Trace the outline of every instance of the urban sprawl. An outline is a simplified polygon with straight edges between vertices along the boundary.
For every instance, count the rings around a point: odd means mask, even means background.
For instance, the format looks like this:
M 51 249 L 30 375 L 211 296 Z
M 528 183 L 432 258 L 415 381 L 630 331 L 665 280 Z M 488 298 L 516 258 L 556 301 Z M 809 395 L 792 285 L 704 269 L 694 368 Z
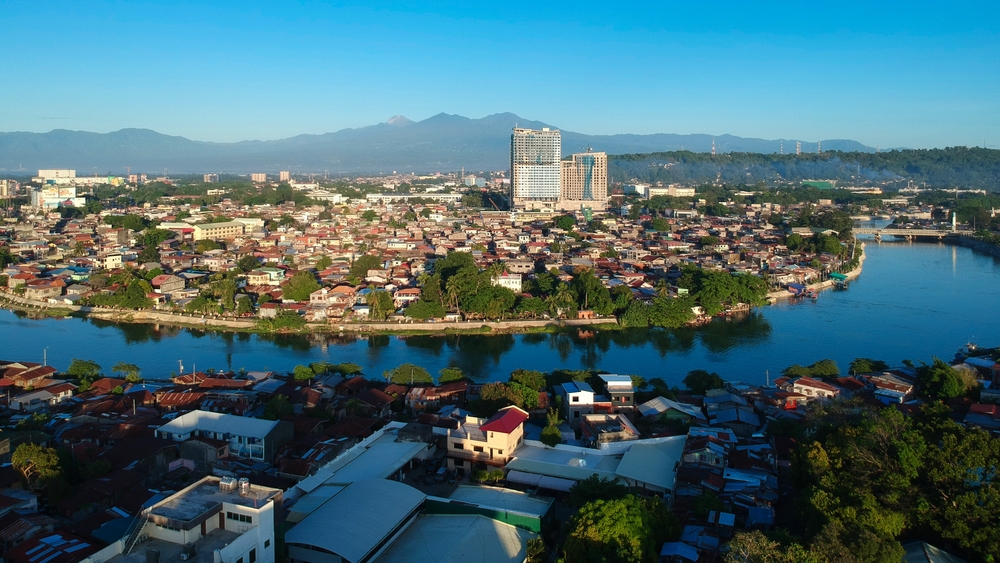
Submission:
M 944 549 L 981 562 L 1000 552 L 998 466 L 1000 351 L 969 345 L 951 360 L 895 366 L 859 357 L 844 371 L 830 360 L 789 367 L 764 387 L 728 382 L 710 371 L 691 371 L 678 389 L 659 379 L 594 371 L 517 369 L 506 382 L 475 383 L 455 367 L 434 374 L 407 362 L 380 375 L 351 363 L 299 365 L 290 373 L 253 370 L 230 373 L 173 366 L 146 374 L 128 359 L 101 367 L 82 350 L 68 367 L 33 362 L 14 349 L 0 363 L 0 488 L 0 535 L 4 563 L 157 563 L 191 559 L 208 563 L 491 561 L 958 561 Z M 922 202 L 917 190 L 887 193 L 870 184 L 845 190 L 822 180 L 788 187 L 609 183 L 608 155 L 590 150 L 563 158 L 559 130 L 513 130 L 509 171 L 323 179 L 285 172 L 238 178 L 212 173 L 198 178 L 78 177 L 73 170 L 43 170 L 29 181 L 0 180 L 6 222 L 0 225 L 2 305 L 34 316 L 87 315 L 106 319 L 273 333 L 497 331 L 682 327 L 738 315 L 780 299 L 818 299 L 821 287 L 847 287 L 863 266 L 864 246 L 853 233 L 857 219 L 892 218 L 886 236 L 984 239 L 946 205 Z

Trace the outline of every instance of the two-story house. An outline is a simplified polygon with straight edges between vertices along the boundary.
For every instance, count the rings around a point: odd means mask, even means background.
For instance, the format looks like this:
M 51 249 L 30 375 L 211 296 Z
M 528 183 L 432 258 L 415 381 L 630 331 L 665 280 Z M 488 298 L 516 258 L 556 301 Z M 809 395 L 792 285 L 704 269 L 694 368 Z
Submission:
M 571 427 L 575 428 L 579 427 L 580 422 L 583 416 L 594 413 L 594 392 L 588 383 L 577 381 L 572 381 L 555 386 L 554 390 L 557 396 L 562 398 L 562 409 L 567 419 L 570 423 Z
M 635 408 L 634 399 L 635 393 L 631 377 L 627 375 L 602 374 L 598 376 L 604 381 L 606 395 L 611 401 L 612 413 L 627 412 L 631 411 Z
M 515 406 L 507 406 L 488 419 L 466 416 L 457 429 L 448 431 L 447 440 L 448 469 L 461 469 L 467 473 L 480 464 L 503 467 L 523 440 L 524 431 L 523 426 L 529 416 L 527 412 Z

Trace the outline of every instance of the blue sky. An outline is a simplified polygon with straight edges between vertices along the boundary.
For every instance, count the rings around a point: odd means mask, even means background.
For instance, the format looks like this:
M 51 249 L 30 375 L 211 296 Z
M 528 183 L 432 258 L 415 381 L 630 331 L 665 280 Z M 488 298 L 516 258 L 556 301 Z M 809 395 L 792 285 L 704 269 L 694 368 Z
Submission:
M 200 140 L 272 139 L 374 124 L 399 113 L 418 121 L 440 112 L 476 117 L 506 111 L 582 133 L 703 133 L 806 140 L 848 138 L 883 147 L 982 145 L 1000 149 L 1000 6 L 995 2 L 769 2 L 764 7 L 748 2 L 506 2 L 488 6 L 472 2 L 397 2 L 378 8 L 341 2 L 117 2 L 0 0 L 0 63 L 5 83 L 0 88 L 0 131 L 46 131 L 59 128 L 105 132 L 127 127 L 143 127 Z

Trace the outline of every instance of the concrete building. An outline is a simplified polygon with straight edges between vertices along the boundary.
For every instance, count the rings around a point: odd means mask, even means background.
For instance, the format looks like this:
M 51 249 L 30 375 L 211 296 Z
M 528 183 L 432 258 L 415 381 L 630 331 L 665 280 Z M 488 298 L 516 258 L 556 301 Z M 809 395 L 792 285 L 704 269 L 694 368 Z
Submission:
M 263 183 L 267 182 L 267 177 L 266 173 L 251 173 L 251 181 L 254 183 Z
M 199 563 L 272 563 L 276 560 L 275 519 L 280 515 L 283 496 L 282 490 L 250 484 L 248 480 L 228 477 L 206 477 L 158 502 L 141 514 L 140 525 L 123 538 L 91 557 L 90 561 L 113 563 L 139 563 L 147 561 L 152 550 L 166 562 L 181 558 Z
M 558 385 L 554 388 L 556 395 L 562 398 L 564 414 L 572 427 L 577 429 L 583 416 L 594 413 L 594 403 L 595 395 L 593 390 L 587 382 L 577 381 L 572 381 Z
M 238 221 L 231 221 L 228 222 L 196 224 L 194 227 L 194 240 L 196 241 L 208 239 L 213 240 L 225 239 L 243 235 L 247 226 Z
M 566 210 L 576 210 L 586 206 L 596 211 L 605 211 L 607 202 L 608 168 L 607 154 L 603 152 L 586 152 L 572 155 L 569 159 L 561 161 L 561 187 L 560 198 L 556 208 Z
M 503 467 L 523 440 L 524 431 L 523 426 L 528 417 L 528 412 L 514 406 L 510 406 L 502 409 L 488 420 L 470 416 L 465 417 L 458 429 L 449 431 L 447 441 L 448 469 L 462 468 L 468 473 L 479 463 L 494 466 Z
M 280 171 L 279 176 L 279 181 L 284 182 L 289 182 L 291 179 L 291 172 L 289 171 Z
M 539 130 L 520 128 L 514 128 L 511 138 L 511 163 L 510 167 L 512 208 L 525 209 L 537 209 L 550 208 L 559 200 L 561 191 L 561 135 L 559 131 L 546 128 Z
M 32 178 L 33 182 L 50 186 L 58 185 L 62 186 L 73 185 L 97 185 L 108 184 L 117 186 L 124 184 L 124 178 L 113 176 L 104 176 L 78 177 L 75 170 L 63 169 L 43 169 L 38 171 L 38 176 Z
M 34 187 L 31 191 L 31 199 L 30 203 L 31 207 L 38 209 L 53 209 L 60 206 L 67 207 L 82 207 L 86 204 L 84 197 L 78 197 L 76 186 L 58 185 L 47 184 L 40 187 Z
M 271 421 L 212 412 L 197 410 L 185 414 L 156 429 L 156 437 L 181 442 L 196 436 L 229 442 L 229 455 L 254 460 L 271 462 L 279 447 L 293 438 L 293 428 L 291 423 L 280 421 Z
M 219 182 L 219 178 L 218 174 L 204 174 L 203 177 L 203 182 L 206 183 L 215 183 Z
M 17 181 L 9 179 L 0 179 L 0 198 L 6 199 L 9 198 L 17 197 L 20 188 L 20 184 Z
M 522 275 L 518 273 L 516 274 L 509 273 L 507 274 L 503 274 L 497 277 L 493 278 L 493 285 L 509 289 L 519 295 L 522 291 Z
M 598 376 L 604 381 L 606 394 L 611 401 L 612 413 L 624 412 L 630 412 L 635 408 L 634 399 L 634 388 L 632 382 L 631 377 L 626 375 L 602 374 Z

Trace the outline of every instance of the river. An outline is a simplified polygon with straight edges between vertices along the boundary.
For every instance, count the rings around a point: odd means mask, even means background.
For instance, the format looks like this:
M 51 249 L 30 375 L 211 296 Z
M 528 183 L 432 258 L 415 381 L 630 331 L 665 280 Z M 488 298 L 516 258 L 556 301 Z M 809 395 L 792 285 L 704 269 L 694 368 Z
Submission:
M 182 360 L 185 370 L 233 369 L 290 371 L 295 365 L 319 361 L 358 363 L 370 377 L 408 361 L 422 366 L 434 374 L 447 365 L 460 367 L 477 381 L 503 380 L 518 367 L 541 370 L 595 368 L 607 371 L 662 378 L 674 386 L 692 369 L 713 370 L 729 380 L 763 384 L 766 370 L 773 377 L 789 365 L 833 358 L 844 372 L 853 357 L 870 357 L 898 365 L 905 359 L 930 362 L 933 355 L 949 360 L 957 349 L 970 341 L 984 345 L 1000 345 L 1000 260 L 964 248 L 940 243 L 868 242 L 863 274 L 845 290 L 825 290 L 816 302 L 782 303 L 764 308 L 741 320 L 717 321 L 703 327 L 675 331 L 631 329 L 627 330 L 546 334 L 339 338 L 216 333 L 148 325 L 120 325 L 97 320 L 75 318 L 34 320 L 7 310 L 0 310 L 0 359 L 41 362 L 46 348 L 48 363 L 63 371 L 75 357 L 97 361 L 107 372 L 119 360 L 139 365 L 146 379 L 168 378 Z

